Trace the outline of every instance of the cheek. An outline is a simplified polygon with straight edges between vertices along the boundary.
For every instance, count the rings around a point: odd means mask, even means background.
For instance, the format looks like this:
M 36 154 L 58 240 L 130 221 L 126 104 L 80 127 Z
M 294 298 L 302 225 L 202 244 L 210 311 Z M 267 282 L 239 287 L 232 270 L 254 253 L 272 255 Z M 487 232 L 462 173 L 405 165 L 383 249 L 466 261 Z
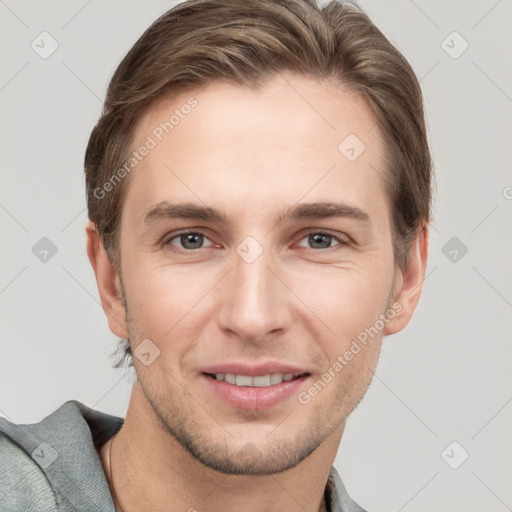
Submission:
M 163 344 L 171 340 L 174 347 L 178 348 L 184 328 L 189 336 L 198 331 L 197 323 L 203 318 L 201 311 L 210 304 L 210 299 L 215 296 L 211 292 L 205 296 L 206 292 L 213 288 L 218 278 L 212 269 L 205 269 L 201 273 L 191 267 L 187 269 L 169 265 L 152 265 L 149 257 L 145 263 L 142 257 L 137 265 L 131 268 L 128 264 L 125 269 L 129 286 L 127 292 L 133 331 L 143 338 L 154 339 L 156 344 Z
M 364 329 L 373 325 L 385 308 L 392 284 L 392 276 L 390 272 L 375 262 L 366 266 L 337 268 L 332 266 L 316 271 L 297 273 L 292 277 L 297 296 L 301 297 L 308 308 L 315 313 L 319 322 L 325 324 L 328 333 L 332 334 L 326 338 L 332 340 L 332 347 L 338 350 L 355 337 Z

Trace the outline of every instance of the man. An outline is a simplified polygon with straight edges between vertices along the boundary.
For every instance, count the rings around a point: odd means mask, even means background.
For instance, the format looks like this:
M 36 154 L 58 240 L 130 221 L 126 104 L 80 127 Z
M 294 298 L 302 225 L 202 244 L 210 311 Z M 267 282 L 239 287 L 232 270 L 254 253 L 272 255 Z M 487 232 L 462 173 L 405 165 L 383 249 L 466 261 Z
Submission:
M 419 85 L 408 63 L 358 8 L 333 2 L 320 9 L 312 0 L 190 0 L 166 12 L 141 37 L 120 64 L 109 85 L 103 114 L 92 132 L 85 158 L 88 204 L 87 249 L 111 331 L 123 341 L 125 359 L 138 374 L 124 421 L 70 401 L 37 425 L 14 425 L 2 419 L 2 510 L 236 511 L 360 511 L 332 466 L 348 418 L 367 390 L 378 360 L 382 337 L 403 330 L 417 306 L 426 267 L 431 194 L 431 166 Z

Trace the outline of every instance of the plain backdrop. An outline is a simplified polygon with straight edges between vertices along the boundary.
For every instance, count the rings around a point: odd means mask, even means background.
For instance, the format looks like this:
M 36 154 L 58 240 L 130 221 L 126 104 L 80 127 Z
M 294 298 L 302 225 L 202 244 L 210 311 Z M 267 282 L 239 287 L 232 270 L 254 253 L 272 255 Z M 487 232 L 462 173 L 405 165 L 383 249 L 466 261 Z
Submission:
M 437 191 L 428 268 L 423 295 L 413 320 L 403 332 L 385 339 L 377 372 L 364 400 L 349 419 L 335 464 L 353 498 L 370 511 L 512 511 L 512 438 L 511 327 L 512 299 L 512 177 L 511 173 L 512 111 L 512 4 L 511 0 L 451 1 L 437 0 L 362 1 L 360 5 L 409 60 L 422 84 L 437 178 Z M 109 331 L 85 250 L 86 218 L 83 155 L 90 132 L 99 116 L 108 81 L 123 56 L 150 23 L 175 3 L 169 1 L 1 0 L 0 4 L 1 72 L 0 78 L 1 160 L 0 220 L 2 232 L 0 276 L 1 352 L 0 375 L 0 414 L 19 424 L 39 421 L 67 400 L 76 399 L 105 412 L 125 416 L 133 376 L 111 367 L 117 340 Z M 40 247 L 47 248 L 46 261 L 41 261 Z

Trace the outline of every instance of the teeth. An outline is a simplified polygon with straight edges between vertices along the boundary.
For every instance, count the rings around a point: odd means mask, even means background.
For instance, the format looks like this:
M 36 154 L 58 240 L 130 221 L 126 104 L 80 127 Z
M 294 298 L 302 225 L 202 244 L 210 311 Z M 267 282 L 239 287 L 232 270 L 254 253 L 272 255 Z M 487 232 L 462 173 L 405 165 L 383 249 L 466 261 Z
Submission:
M 279 384 L 283 382 L 287 382 L 292 380 L 294 376 L 293 374 L 288 374 L 276 373 L 253 377 L 249 376 L 241 375 L 217 373 L 215 376 L 216 380 L 224 381 L 228 383 L 243 387 L 267 387 L 273 385 Z
M 263 376 L 257 376 L 252 378 L 252 385 L 255 387 L 266 387 L 270 386 L 271 382 L 271 375 L 265 375 Z
M 248 376 L 238 375 L 236 377 L 236 382 L 235 382 L 237 386 L 252 386 L 252 381 L 253 381 L 252 377 Z
M 278 384 L 282 382 L 283 378 L 283 375 L 281 374 L 272 374 L 271 377 L 270 381 L 270 385 Z

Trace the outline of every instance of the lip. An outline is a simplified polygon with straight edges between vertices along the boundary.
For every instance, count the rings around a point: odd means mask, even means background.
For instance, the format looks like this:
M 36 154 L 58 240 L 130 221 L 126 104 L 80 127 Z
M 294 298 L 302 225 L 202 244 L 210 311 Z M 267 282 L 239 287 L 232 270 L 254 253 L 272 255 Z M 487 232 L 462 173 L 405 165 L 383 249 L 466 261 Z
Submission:
M 305 380 L 309 378 L 309 374 L 305 374 L 290 381 L 277 384 L 267 387 L 244 387 L 217 380 L 203 373 L 202 378 L 212 394 L 231 407 L 233 408 L 256 411 L 257 410 L 269 409 L 290 398 L 297 395 Z
M 243 362 L 224 362 L 199 369 L 203 373 L 211 374 L 222 373 L 229 373 L 237 375 L 256 376 L 277 373 L 300 375 L 309 373 L 307 369 L 292 365 L 275 361 L 266 361 L 254 364 Z
M 310 373 L 303 368 L 278 362 L 269 361 L 256 364 L 250 364 L 242 362 L 226 362 L 203 368 L 201 377 L 211 394 L 232 408 L 256 411 L 271 408 L 298 394 L 305 381 L 310 378 Z M 211 375 L 218 373 L 231 373 L 237 375 L 257 376 L 275 373 L 292 374 L 296 376 L 293 380 L 266 387 L 251 387 L 239 386 L 215 379 Z

